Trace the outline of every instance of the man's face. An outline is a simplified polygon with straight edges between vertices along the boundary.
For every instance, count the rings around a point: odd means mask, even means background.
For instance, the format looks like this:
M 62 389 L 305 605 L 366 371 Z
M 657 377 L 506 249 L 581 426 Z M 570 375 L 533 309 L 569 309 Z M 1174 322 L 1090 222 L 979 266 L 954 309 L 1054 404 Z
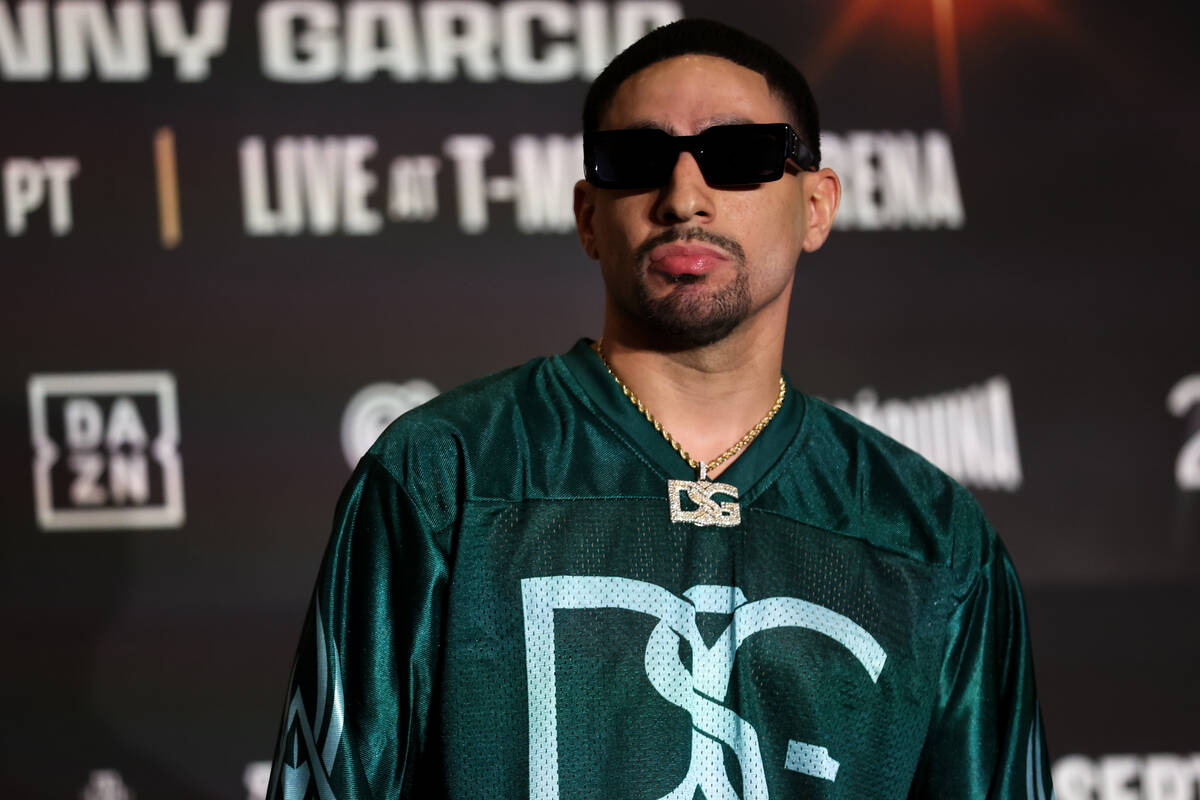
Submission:
M 602 190 L 582 182 L 576 188 L 576 221 L 585 250 L 600 261 L 611 310 L 678 346 L 701 346 L 720 340 L 748 319 L 757 319 L 769 308 L 783 325 L 797 258 L 802 250 L 815 250 L 823 242 L 833 212 L 813 227 L 809 217 L 822 217 L 822 209 L 813 210 L 813 195 L 832 181 L 836 209 L 836 177 L 826 170 L 816 173 L 787 171 L 781 180 L 747 187 L 716 189 L 707 185 L 692 154 L 683 152 L 666 187 L 633 191 Z M 769 90 L 764 76 L 720 57 L 688 55 L 657 62 L 622 82 L 601 122 L 600 129 L 657 128 L 673 135 L 693 135 L 718 124 L 789 122 L 785 104 Z

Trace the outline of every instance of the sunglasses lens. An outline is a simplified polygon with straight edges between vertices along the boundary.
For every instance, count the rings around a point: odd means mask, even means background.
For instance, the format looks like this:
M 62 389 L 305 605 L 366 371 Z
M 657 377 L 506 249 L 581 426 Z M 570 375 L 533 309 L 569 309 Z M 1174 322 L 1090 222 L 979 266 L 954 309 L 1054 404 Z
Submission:
M 592 132 L 585 135 L 585 162 L 588 180 L 601 188 L 630 190 L 656 188 L 667 185 L 682 150 L 686 149 L 695 157 L 707 183 L 713 186 L 743 186 L 775 181 L 782 177 L 787 157 L 789 130 L 786 124 L 715 125 L 696 136 L 675 137 L 656 129 L 621 130 Z
M 621 130 L 594 132 L 585 137 L 585 159 L 588 170 L 588 179 L 597 186 L 614 189 L 642 189 L 659 187 L 667 182 L 677 160 L 678 152 L 669 135 L 659 130 Z
M 701 144 L 698 160 L 706 180 L 712 186 L 749 185 L 777 180 L 782 176 L 786 157 L 786 128 L 782 125 L 731 125 L 710 128 L 700 135 Z

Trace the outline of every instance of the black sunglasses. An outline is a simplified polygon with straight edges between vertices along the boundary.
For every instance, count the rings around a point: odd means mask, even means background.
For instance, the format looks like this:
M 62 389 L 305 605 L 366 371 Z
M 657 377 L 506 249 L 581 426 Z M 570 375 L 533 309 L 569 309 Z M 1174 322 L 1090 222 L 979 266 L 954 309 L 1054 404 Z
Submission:
M 816 170 L 816 160 L 791 126 L 785 123 L 743 124 L 713 126 L 694 136 L 673 136 L 659 129 L 633 129 L 584 132 L 584 154 L 586 179 L 599 188 L 628 190 L 657 188 L 668 184 L 680 154 L 687 151 L 695 158 L 706 182 L 713 187 L 745 186 L 778 180 L 784 173 L 787 162 L 791 161 L 801 170 Z

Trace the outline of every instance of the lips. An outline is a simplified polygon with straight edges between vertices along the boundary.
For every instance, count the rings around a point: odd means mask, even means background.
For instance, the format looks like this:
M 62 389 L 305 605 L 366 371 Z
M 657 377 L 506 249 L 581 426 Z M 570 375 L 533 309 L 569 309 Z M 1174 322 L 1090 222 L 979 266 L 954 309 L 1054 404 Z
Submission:
M 649 265 L 650 269 L 672 277 L 687 275 L 703 275 L 720 264 L 729 260 L 728 256 L 718 249 L 698 244 L 675 244 L 657 246 L 649 253 Z

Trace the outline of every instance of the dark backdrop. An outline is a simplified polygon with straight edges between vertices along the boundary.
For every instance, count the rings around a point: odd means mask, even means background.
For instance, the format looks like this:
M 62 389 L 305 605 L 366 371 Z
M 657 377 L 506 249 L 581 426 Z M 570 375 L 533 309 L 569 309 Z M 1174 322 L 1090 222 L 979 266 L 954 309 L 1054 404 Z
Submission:
M 620 42 L 674 16 L 716 16 L 767 40 L 808 71 L 822 110 L 828 161 L 846 181 L 843 221 L 822 251 L 800 261 L 784 366 L 804 390 L 836 401 L 926 453 L 972 489 L 1011 550 L 1027 591 L 1044 712 L 1061 798 L 1197 798 L 1200 695 L 1200 327 L 1194 214 L 1197 170 L 1196 31 L 1189 12 L 1170 3 L 1063 0 L 920 0 L 764 3 L 648 2 L 443 3 L 383 3 L 389 23 L 369 22 L 370 3 L 0 2 L 0 278 L 2 286 L 0 621 L 1 785 L 7 797 L 251 797 L 262 786 L 301 620 L 348 462 L 391 417 L 434 392 L 599 333 L 602 285 L 571 231 L 569 188 L 581 171 L 578 114 L 587 80 Z

